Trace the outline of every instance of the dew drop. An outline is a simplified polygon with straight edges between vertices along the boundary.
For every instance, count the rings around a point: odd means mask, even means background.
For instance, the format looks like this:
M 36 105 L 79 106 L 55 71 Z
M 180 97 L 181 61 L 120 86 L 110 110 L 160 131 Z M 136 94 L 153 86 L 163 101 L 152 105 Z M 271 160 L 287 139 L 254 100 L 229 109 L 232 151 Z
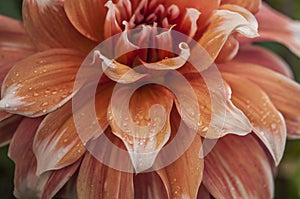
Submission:
M 40 105 L 42 106 L 46 106 L 50 103 L 47 102 L 45 102 Z

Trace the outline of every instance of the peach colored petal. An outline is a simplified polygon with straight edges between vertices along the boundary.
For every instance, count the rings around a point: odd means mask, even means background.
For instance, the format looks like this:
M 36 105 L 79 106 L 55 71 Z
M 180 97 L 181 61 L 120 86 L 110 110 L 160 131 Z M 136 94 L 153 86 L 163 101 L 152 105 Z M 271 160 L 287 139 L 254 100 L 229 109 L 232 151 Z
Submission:
M 108 11 L 107 12 L 106 17 L 104 21 L 104 36 L 106 39 L 114 35 L 122 32 L 122 30 L 120 26 L 120 22 L 121 16 L 120 10 L 117 5 L 113 3 L 114 2 L 110 0 L 106 2 L 105 7 L 107 7 Z
M 181 67 L 186 63 L 189 58 L 190 54 L 190 49 L 187 43 L 183 42 L 179 44 L 179 48 L 181 51 L 179 55 L 179 56 L 171 58 L 164 58 L 164 59 L 154 63 L 147 63 L 141 60 L 140 60 L 145 67 L 150 69 L 157 70 L 175 70 Z
M 194 102 L 190 92 L 184 85 L 173 82 L 176 86 L 171 89 L 177 92 L 175 93 L 181 93 L 185 98 L 180 101 L 176 98 L 175 100 L 177 109 L 185 122 L 187 123 L 190 128 L 194 128 L 194 124 L 198 124 L 198 131 L 203 137 L 212 138 L 218 138 L 230 133 L 244 135 L 250 132 L 252 128 L 246 116 L 236 107 L 231 103 L 230 89 L 224 84 L 219 85 L 218 80 L 215 80 L 215 77 L 210 77 L 210 84 L 207 85 L 208 78 L 204 82 L 204 78 L 197 73 L 186 73 L 184 75 L 191 85 L 197 97 L 198 102 Z M 200 115 L 197 115 L 195 110 L 198 106 Z M 166 81 L 172 82 L 171 78 Z M 208 86 L 210 86 L 210 90 L 208 90 Z
M 64 9 L 69 19 L 75 28 L 82 34 L 88 38 L 94 41 L 99 42 L 103 40 L 104 38 L 104 30 L 102 26 L 104 23 L 105 15 L 106 11 L 104 6 L 105 2 L 105 0 L 88 0 L 90 1 L 82 0 L 68 0 L 64 1 Z
M 116 90 L 112 98 L 111 110 L 109 114 L 111 121 L 110 125 L 113 133 L 123 141 L 128 151 L 136 171 L 138 173 L 150 168 L 153 164 L 160 150 L 168 140 L 171 132 L 169 119 L 170 113 L 173 103 L 173 96 L 168 90 L 163 87 L 155 85 L 141 87 L 133 93 L 132 97 L 130 99 L 130 95 L 132 87 L 123 87 Z
M 182 33 L 187 35 L 189 37 L 189 41 L 194 37 L 199 27 L 198 26 L 197 22 L 199 18 L 200 14 L 201 15 L 200 11 L 194 8 L 186 8 L 186 12 L 184 17 L 183 18 L 180 22 L 179 24 L 179 28 Z
M 157 172 L 147 172 L 149 173 L 144 173 L 138 174 L 134 176 L 134 187 L 135 197 L 133 198 L 153 199 L 156 198 L 168 198 L 168 196 L 163 183 L 159 176 L 155 173 Z
M 73 120 L 71 102 L 70 102 L 65 105 L 59 109 L 47 115 L 40 125 L 35 136 L 33 146 L 33 150 L 37 160 L 37 174 L 40 175 L 45 172 L 51 170 L 55 170 L 60 169 L 72 164 L 80 159 L 86 150 L 77 133 L 75 125 Z
M 293 139 L 299 139 L 300 137 L 300 120 L 296 118 L 296 119 L 288 115 L 284 115 L 287 128 L 287 134 L 288 138 Z
M 246 39 L 241 39 L 241 43 L 242 42 L 267 41 L 273 41 L 281 43 L 288 47 L 288 48 L 298 56 L 300 56 L 300 43 L 299 39 L 300 29 L 300 22 L 291 20 L 291 19 L 276 11 L 269 6 L 263 2 L 262 8 L 256 15 L 259 25 L 259 31 L 260 37 L 255 38 L 250 40 Z
M 232 4 L 240 6 L 245 8 L 253 13 L 254 13 L 258 12 L 261 8 L 262 1 L 260 0 L 221 0 L 221 4 Z
M 98 56 L 102 61 L 101 66 L 102 64 L 102 69 L 107 77 L 108 77 L 112 80 L 117 82 L 127 84 L 135 82 L 147 76 L 146 74 L 142 74 L 137 72 L 133 69 L 126 65 L 120 63 L 113 59 L 110 59 L 105 56 L 99 51 L 98 50 L 94 52 L 94 56 Z
M 39 127 L 36 134 L 33 146 L 33 150 L 37 159 L 37 173 L 41 174 L 42 173 L 49 170 L 55 170 L 63 168 L 77 161 L 86 151 L 85 145 L 90 140 L 99 137 L 100 135 L 98 131 L 94 131 L 93 124 L 90 117 L 88 116 L 91 106 L 92 110 L 96 110 L 96 115 L 98 122 L 102 129 L 106 129 L 108 125 L 107 115 L 107 111 L 112 91 L 113 86 L 103 86 L 101 90 L 99 88 L 95 97 L 95 102 L 94 106 L 89 100 L 82 100 L 81 104 L 75 105 L 81 109 L 77 110 L 71 107 L 76 102 L 69 102 L 57 110 L 47 115 Z M 84 126 L 74 123 L 79 120 Z M 74 121 L 75 116 L 77 120 Z M 61 118 L 58 121 L 57 118 Z
M 6 16 L 0 15 L 0 32 L 5 31 L 15 33 L 20 33 L 24 34 L 25 32 L 22 22 L 8 17 Z
M 21 123 L 16 132 L 12 140 L 9 150 L 9 154 L 10 158 L 14 161 L 16 165 L 14 183 L 15 184 L 14 195 L 18 198 L 52 198 L 58 191 L 74 173 L 79 165 L 79 160 L 77 163 L 70 166 L 64 169 L 52 172 L 48 172 L 43 174 L 39 176 L 36 175 L 36 160 L 32 150 L 32 146 L 34 135 L 38 126 L 40 123 L 42 118 L 32 119 L 25 118 Z
M 229 61 L 233 59 L 236 55 L 239 49 L 239 43 L 232 34 L 227 40 L 221 50 L 215 61 L 217 63 L 221 63 Z
M 93 157 L 90 153 L 86 153 L 80 168 L 77 181 L 77 188 L 78 198 L 81 199 L 91 198 L 96 199 L 105 199 L 116 198 L 125 199 L 134 197 L 133 178 L 132 174 L 119 171 L 109 167 L 103 164 Z
M 232 6 L 234 11 L 224 10 L 217 10 L 212 17 L 209 26 L 200 39 L 199 42 L 212 58 L 213 60 L 217 57 L 227 40 L 233 33 L 238 32 L 244 36 L 252 38 L 258 36 L 257 29 L 258 25 L 254 16 L 250 12 L 243 8 L 235 6 Z
M 232 90 L 232 100 L 234 104 L 242 110 L 249 119 L 252 124 L 254 133 L 258 136 L 268 149 L 274 160 L 277 166 L 278 165 L 283 155 L 286 139 L 286 127 L 284 119 L 280 112 L 279 113 L 274 106 L 266 93 L 258 86 L 245 78 L 238 77 L 237 75 L 233 75 L 228 73 L 223 73 L 223 76 L 230 86 Z
M 169 165 L 161 169 L 156 171 L 161 178 L 167 191 L 169 198 L 196 198 L 198 190 L 201 184 L 204 165 L 203 159 L 200 159 L 200 152 L 202 148 L 202 143 L 200 135 L 196 135 L 193 141 L 187 150 L 176 161 Z M 179 127 L 181 119 L 178 114 L 172 114 L 171 125 L 172 123 L 172 135 L 174 136 Z M 178 150 L 182 144 L 183 140 L 180 140 L 180 142 L 177 141 L 174 148 L 173 153 L 178 153 L 177 149 Z M 182 134 L 188 134 L 190 130 L 186 125 Z M 167 158 L 166 156 L 161 158 Z
M 23 3 L 23 15 L 24 25 L 27 32 L 32 40 L 39 50 L 45 50 L 51 48 L 72 48 L 81 50 L 87 52 L 89 52 L 96 44 L 86 38 L 77 31 L 70 22 L 66 15 L 62 4 L 58 3 L 61 1 L 39 1 L 25 0 Z M 42 5 L 40 4 L 45 3 Z
M 35 54 L 17 63 L 8 73 L 2 86 L 2 99 L 0 102 L 1 109 L 11 112 L 33 117 L 43 115 L 56 109 L 65 103 L 74 95 L 76 91 L 73 91 L 73 86 L 76 74 L 84 57 L 82 54 L 74 50 L 62 49 L 53 49 L 51 50 Z
M 293 74 L 290 68 L 286 62 L 281 58 L 277 55 L 271 51 L 261 47 L 252 45 L 244 45 L 240 46 L 239 51 L 236 57 L 235 56 L 235 60 L 243 63 L 250 63 L 260 65 L 282 74 L 290 78 L 293 78 Z
M 203 178 L 203 183 L 210 193 L 215 198 L 272 198 L 274 189 L 272 169 L 267 156 L 264 150 L 256 140 L 253 135 L 242 136 L 244 137 L 233 135 L 229 135 L 218 140 L 217 144 L 214 148 L 205 158 L 205 166 Z
M 22 117 L 17 115 L 5 115 L 4 119 L 1 119 L 0 126 L 0 147 L 4 146 L 10 142 L 18 126 L 22 119 Z
M 284 114 L 287 114 L 294 118 L 299 118 L 300 114 L 300 110 L 299 106 L 300 102 L 300 85 L 287 77 L 280 74 L 264 67 L 257 65 L 247 63 L 233 62 L 233 61 L 225 64 L 219 65 L 219 69 L 224 72 L 233 73 L 240 76 L 245 77 L 255 83 L 266 92 L 277 109 Z

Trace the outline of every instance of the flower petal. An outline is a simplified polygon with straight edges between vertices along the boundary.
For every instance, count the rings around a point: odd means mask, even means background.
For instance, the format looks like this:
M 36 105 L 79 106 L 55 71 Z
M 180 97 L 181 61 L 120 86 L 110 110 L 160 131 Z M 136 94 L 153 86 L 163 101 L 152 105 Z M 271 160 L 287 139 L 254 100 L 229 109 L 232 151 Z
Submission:
M 106 39 L 114 35 L 122 32 L 122 30 L 120 26 L 120 21 L 117 20 L 120 19 L 121 19 L 120 12 L 120 11 L 117 5 L 112 2 L 114 1 L 109 0 L 105 3 L 105 7 L 109 8 L 108 9 L 105 20 L 104 21 L 104 36 Z
M 122 172 L 106 166 L 93 157 L 90 153 L 86 153 L 84 158 L 78 175 L 77 184 L 78 199 L 93 198 L 101 198 L 105 199 L 112 198 L 133 198 L 134 196 L 133 181 L 133 177 L 131 173 Z
M 160 61 L 153 63 L 147 63 L 141 60 L 140 60 L 145 67 L 150 69 L 157 70 L 175 70 L 181 67 L 186 63 L 189 58 L 190 54 L 190 49 L 187 43 L 182 42 L 182 43 L 179 44 L 179 47 L 181 51 L 178 57 L 168 58 L 166 58 Z
M 138 173 L 150 168 L 153 164 L 157 155 L 161 149 L 168 140 L 170 136 L 170 124 L 169 117 L 173 102 L 173 97 L 171 93 L 163 87 L 155 85 L 145 86 L 140 88 L 134 92 L 130 86 L 117 89 L 112 97 L 111 111 L 109 113 L 111 120 L 110 125 L 114 134 L 120 138 L 124 143 L 128 151 L 136 172 Z
M 5 31 L 15 33 L 20 33 L 25 34 L 25 31 L 22 22 L 2 15 L 0 15 L 0 32 Z
M 77 51 L 64 49 L 55 49 L 36 54 L 29 57 L 16 64 L 7 75 L 2 87 L 2 99 L 0 102 L 0 108 L 13 113 L 16 113 L 32 117 L 43 115 L 56 109 L 65 103 L 74 95 L 76 91 L 73 91 L 73 85 L 76 74 L 83 59 L 83 55 Z
M 86 38 L 77 31 L 70 22 L 66 15 L 63 6 L 62 1 L 39 1 L 25 0 L 23 4 L 23 15 L 24 25 L 27 32 L 32 40 L 39 50 L 45 50 L 51 48 L 72 48 L 81 50 L 87 52 L 89 52 L 95 45 L 94 43 Z
M 105 15 L 106 11 L 104 5 L 105 1 L 104 0 L 98 1 L 100 0 L 88 0 L 90 1 L 82 0 L 68 0 L 64 1 L 64 8 L 67 15 L 73 26 L 82 34 L 92 40 L 98 42 L 102 41 L 104 38 L 104 31 L 102 27 L 101 27 L 104 23 Z
M 80 110 L 75 110 L 74 105 L 75 102 L 69 102 L 57 110 L 47 115 L 39 127 L 34 141 L 33 148 L 37 161 L 37 173 L 40 174 L 49 170 L 56 170 L 67 166 L 77 161 L 84 154 L 86 150 L 85 146 L 88 141 L 99 136 L 99 132 L 95 130 L 94 125 L 97 125 L 91 122 L 91 119 L 89 115 L 91 110 L 96 110 L 96 118 L 102 129 L 106 129 L 108 125 L 107 112 L 113 86 L 102 87 L 102 90 L 98 89 L 95 99 L 95 104 L 92 104 L 90 100 L 86 99 L 81 102 L 76 102 L 82 105 L 76 104 L 76 107 Z M 80 119 L 80 124 L 76 123 Z M 58 121 L 57 118 L 61 118 Z
M 203 159 L 200 159 L 200 153 L 202 146 L 202 142 L 200 136 L 196 135 L 193 141 L 187 150 L 183 155 L 179 157 L 176 161 L 162 169 L 158 170 L 157 172 L 161 178 L 168 192 L 169 198 L 196 198 L 198 190 L 201 184 L 204 165 Z M 171 122 L 172 126 L 172 133 L 174 137 L 179 127 L 180 122 L 180 118 L 178 114 L 172 114 L 172 118 Z M 182 144 L 182 140 L 178 140 L 176 141 L 173 153 L 178 153 L 178 149 L 180 150 Z M 186 125 L 182 134 L 188 134 L 190 130 Z M 166 156 L 161 158 L 167 158 Z
M 290 68 L 286 62 L 281 58 L 277 55 L 271 51 L 261 47 L 252 45 L 242 45 L 239 50 L 238 54 L 236 55 L 235 60 L 240 61 L 238 62 L 250 63 L 260 65 L 282 74 L 288 77 L 293 78 L 293 74 Z
M 241 39 L 241 42 L 245 42 L 264 41 L 275 41 L 281 43 L 285 45 L 294 53 L 298 56 L 300 56 L 300 43 L 299 39 L 300 29 L 300 22 L 291 20 L 291 19 L 276 11 L 266 4 L 264 2 L 260 11 L 256 15 L 259 25 L 259 32 L 260 36 L 254 39 Z
M 288 138 L 293 139 L 299 139 L 300 137 L 300 121 L 298 120 L 294 120 L 288 117 L 285 117 L 286 124 L 287 126 Z
M 138 174 L 134 176 L 134 192 L 135 197 L 133 198 L 153 199 L 154 198 L 168 198 L 167 193 L 165 189 L 161 179 L 160 178 L 156 173 L 157 172 L 151 172 L 147 173 L 144 173 Z
M 207 51 L 214 61 L 217 56 L 221 50 L 230 35 L 236 32 L 240 33 L 245 36 L 252 38 L 258 36 L 257 29 L 258 25 L 254 16 L 250 12 L 245 9 L 236 6 L 232 6 L 235 11 L 223 10 L 217 10 L 211 18 L 211 22 L 208 27 L 199 41 L 200 45 Z
M 223 76 L 230 86 L 233 92 L 232 97 L 233 103 L 242 110 L 249 119 L 253 126 L 254 133 L 258 136 L 268 149 L 274 160 L 277 166 L 278 165 L 283 155 L 284 150 L 285 146 L 286 136 L 286 129 L 285 122 L 283 117 L 277 110 L 273 105 L 267 94 L 258 86 L 245 78 L 241 78 L 235 75 L 224 73 L 223 72 Z
M 208 190 L 213 196 L 215 198 L 272 198 L 274 189 L 272 169 L 268 160 L 268 157 L 263 149 L 253 136 L 250 134 L 244 137 L 233 135 L 229 135 L 219 139 L 216 145 L 210 153 L 205 158 L 205 166 L 203 178 L 203 183 Z
M 59 109 L 53 112 L 46 116 L 39 127 L 35 136 L 33 146 L 33 150 L 37 160 L 37 174 L 40 175 L 45 172 L 49 170 L 55 170 L 63 168 L 79 160 L 86 150 L 77 133 L 75 125 L 73 120 L 72 113 L 72 103 L 70 102 L 65 105 Z
M 232 4 L 240 6 L 245 8 L 253 13 L 254 13 L 258 12 L 261 8 L 262 1 L 260 0 L 221 0 L 221 4 Z
M 36 175 L 36 160 L 34 154 L 32 150 L 33 139 L 37 128 L 40 123 L 42 118 L 32 119 L 25 118 L 21 123 L 16 132 L 11 143 L 9 150 L 9 154 L 10 158 L 14 161 L 16 165 L 14 182 L 15 186 L 14 195 L 18 198 L 52 198 L 73 174 L 77 169 L 79 165 L 80 161 L 64 169 L 52 172 L 47 172 L 39 176 Z
M 94 56 L 99 56 L 99 57 L 102 61 L 102 68 L 106 76 L 110 78 L 112 80 L 120 83 L 127 84 L 135 82 L 147 76 L 146 74 L 142 74 L 137 72 L 133 69 L 126 65 L 120 63 L 113 59 L 110 59 L 103 55 L 102 55 L 100 51 L 96 50 L 94 53 Z
M 226 72 L 233 73 L 243 77 L 245 77 L 255 83 L 266 92 L 277 109 L 285 115 L 286 114 L 290 115 L 290 116 L 295 118 L 299 118 L 300 114 L 300 110 L 299 106 L 300 102 L 300 98 L 297 96 L 300 96 L 300 85 L 292 80 L 278 73 L 264 67 L 257 65 L 247 63 L 233 62 L 234 61 L 224 64 L 218 66 L 221 71 Z
M 9 143 L 11 140 L 14 134 L 16 129 L 17 129 L 18 125 L 21 121 L 22 117 L 17 115 L 6 115 L 2 121 L 1 119 L 0 126 L 0 147 L 1 147 Z
M 180 93 L 185 97 L 181 99 L 177 98 L 175 100 L 177 109 L 183 119 L 188 125 L 190 128 L 194 128 L 194 124 L 198 124 L 198 131 L 203 137 L 210 138 L 218 138 L 230 133 L 235 134 L 244 135 L 250 132 L 252 128 L 246 116 L 237 108 L 231 102 L 230 89 L 224 83 L 208 72 L 205 79 L 197 73 L 190 72 L 192 73 L 185 73 L 184 76 L 191 85 L 193 90 L 197 97 L 197 102 L 192 101 L 194 98 L 189 90 L 185 85 L 176 83 L 174 82 L 175 87 L 171 89 L 177 92 L 175 93 Z M 198 106 L 200 115 L 198 115 L 195 110 Z M 172 82 L 169 78 L 167 81 Z

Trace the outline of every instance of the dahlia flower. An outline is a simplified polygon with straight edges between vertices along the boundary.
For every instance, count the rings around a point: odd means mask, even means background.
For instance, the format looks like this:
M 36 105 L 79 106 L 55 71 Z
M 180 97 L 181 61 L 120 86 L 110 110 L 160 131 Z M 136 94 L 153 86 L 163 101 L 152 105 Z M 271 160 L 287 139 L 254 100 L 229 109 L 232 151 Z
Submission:
M 271 51 L 251 43 L 268 40 L 284 43 L 295 55 L 300 55 L 300 24 L 280 14 L 259 0 L 198 0 L 192 1 L 148 0 L 23 0 L 23 23 L 0 15 L 0 80 L 2 88 L 0 105 L 1 125 L 0 140 L 1 146 L 10 143 L 8 156 L 15 162 L 14 195 L 18 198 L 51 198 L 56 196 L 65 198 L 272 198 L 274 189 L 273 178 L 275 169 L 283 155 L 286 137 L 298 138 L 300 134 L 300 87 L 294 80 L 288 65 Z M 209 72 L 214 66 L 217 71 L 218 79 Z M 93 96 L 85 97 L 86 91 L 92 92 Z M 99 47 L 104 42 L 107 46 Z M 170 150 L 163 150 L 171 145 Z M 197 51 L 197 46 L 203 50 Z

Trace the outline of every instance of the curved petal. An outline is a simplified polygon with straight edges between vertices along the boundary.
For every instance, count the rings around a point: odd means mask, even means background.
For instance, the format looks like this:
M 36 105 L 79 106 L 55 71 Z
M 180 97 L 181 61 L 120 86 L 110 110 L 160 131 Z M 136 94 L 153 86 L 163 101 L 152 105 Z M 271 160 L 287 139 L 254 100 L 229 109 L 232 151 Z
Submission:
M 11 140 L 18 126 L 22 119 L 22 117 L 17 115 L 12 115 L 7 116 L 7 114 L 2 121 L 1 119 L 0 126 L 0 147 L 1 147 L 9 143 Z
M 156 173 L 157 172 L 151 172 L 147 173 L 143 173 L 135 175 L 133 180 L 134 182 L 134 198 L 150 199 L 159 198 L 168 198 L 168 196 L 161 179 L 160 178 Z
M 198 131 L 201 136 L 208 138 L 218 138 L 228 134 L 235 134 L 244 135 L 248 133 L 252 130 L 251 126 L 246 116 L 237 108 L 231 102 L 230 89 L 222 81 L 220 86 L 220 80 L 216 80 L 215 75 L 209 77 L 204 80 L 200 74 L 191 72 L 192 73 L 185 73 L 184 76 L 190 83 L 197 97 L 197 102 L 194 102 L 190 92 L 185 86 L 174 82 L 177 86 L 173 88 L 178 93 L 180 93 L 185 96 L 184 100 L 179 101 L 177 97 L 175 100 L 177 109 L 184 120 L 190 128 L 194 128 L 194 124 L 198 121 Z M 195 113 L 195 107 L 198 107 L 200 115 L 199 114 L 200 119 L 196 120 L 197 116 Z M 167 81 L 172 82 L 169 78 Z M 196 104 L 198 101 L 198 106 Z
M 236 38 L 232 35 L 227 39 L 227 40 L 222 48 L 215 61 L 217 63 L 221 63 L 229 61 L 233 59 L 236 55 L 239 49 L 239 43 Z
M 204 166 L 204 160 L 200 158 L 200 154 L 202 147 L 202 143 L 200 135 L 196 135 L 193 141 L 187 150 L 174 162 L 164 168 L 157 171 L 163 182 L 170 198 L 196 198 L 202 179 L 202 177 Z M 179 127 L 181 117 L 173 112 L 171 121 L 172 127 L 172 134 L 174 137 Z M 172 152 L 177 153 L 177 150 L 180 150 L 183 141 L 178 142 L 178 140 Z M 184 131 L 179 133 L 188 134 L 190 130 L 186 125 Z M 161 158 L 167 158 L 166 156 Z
M 37 159 L 37 173 L 40 174 L 49 170 L 56 170 L 67 166 L 77 161 L 86 151 L 85 145 L 90 140 L 99 136 L 98 131 L 94 132 L 93 124 L 91 124 L 91 119 L 88 115 L 90 110 L 90 106 L 92 106 L 92 110 L 96 109 L 96 117 L 101 128 L 106 129 L 108 125 L 107 111 L 112 91 L 112 86 L 104 87 L 99 91 L 98 89 L 95 99 L 95 104 L 93 104 L 89 101 L 83 100 L 79 106 L 80 110 L 74 110 L 72 102 L 66 104 L 57 110 L 47 115 L 39 127 L 33 145 L 33 150 Z M 84 126 L 79 125 L 75 123 L 77 120 L 73 121 L 75 117 L 81 117 L 79 119 Z
M 189 58 L 190 54 L 190 49 L 187 43 L 183 42 L 179 44 L 179 47 L 181 51 L 178 57 L 168 58 L 166 58 L 160 61 L 153 63 L 147 63 L 141 60 L 140 60 L 145 67 L 150 69 L 157 70 L 175 70 L 181 67 L 186 63 Z
M 77 181 L 77 190 L 79 199 L 94 198 L 100 198 L 104 199 L 115 198 L 134 198 L 133 178 L 132 174 L 119 171 L 109 167 L 103 164 L 93 157 L 90 153 L 86 153 L 80 168 Z
M 235 11 L 223 10 L 217 10 L 211 18 L 211 22 L 201 38 L 200 38 L 199 42 L 202 46 L 209 54 L 212 58 L 214 60 L 217 56 L 226 42 L 230 35 L 236 32 L 240 33 L 245 36 L 252 38 L 258 36 L 257 29 L 258 25 L 256 20 L 254 16 L 250 12 L 245 9 L 233 5 Z
M 283 155 L 286 139 L 286 128 L 284 119 L 282 115 L 277 110 L 273 105 L 267 94 L 258 86 L 245 78 L 241 78 L 235 75 L 224 73 L 223 72 L 223 76 L 230 86 L 232 90 L 232 100 L 234 104 L 242 110 L 249 119 L 252 124 L 254 133 L 259 137 L 268 149 L 274 160 L 277 166 L 278 165 Z
M 73 86 L 76 74 L 83 59 L 83 55 L 77 51 L 64 49 L 54 49 L 33 55 L 17 63 L 8 73 L 2 86 L 2 99 L 0 102 L 0 108 L 10 112 L 16 113 L 32 117 L 43 115 L 56 109 L 65 103 L 74 95 L 76 91 L 73 91 Z
M 221 0 L 221 4 L 232 4 L 240 6 L 245 8 L 253 13 L 254 13 L 258 12 L 261 8 L 262 0 Z
M 290 68 L 286 62 L 281 58 L 277 55 L 271 51 L 261 47 L 252 45 L 241 45 L 238 54 L 236 55 L 235 60 L 243 63 L 250 63 L 260 65 L 282 74 L 292 79 L 293 78 L 293 74 Z
M 295 118 L 299 118 L 300 114 L 300 110 L 299 106 L 300 102 L 300 85 L 292 80 L 278 73 L 264 67 L 257 65 L 247 63 L 233 62 L 228 63 L 224 64 L 218 66 L 221 71 L 226 72 L 233 73 L 243 77 L 245 77 L 255 83 L 266 92 L 269 96 L 272 102 L 278 110 L 284 114 L 287 114 Z
M 37 160 L 37 174 L 40 175 L 45 172 L 49 170 L 55 170 L 63 168 L 75 162 L 80 159 L 86 150 L 77 133 L 75 125 L 73 120 L 71 102 L 70 102 L 65 105 L 59 109 L 47 115 L 40 125 L 35 136 L 33 146 L 33 150 Z
M 85 52 L 89 52 L 96 44 L 86 38 L 77 31 L 70 22 L 65 13 L 63 6 L 62 1 L 39 1 L 25 0 L 23 3 L 23 14 L 24 26 L 31 39 L 39 50 L 45 50 L 51 48 L 72 48 L 81 50 Z
M 103 27 L 105 16 L 106 11 L 104 6 L 105 2 L 105 0 L 90 0 L 88 1 L 84 0 L 65 0 L 64 3 L 64 9 L 69 19 L 74 27 L 82 34 L 88 38 L 94 41 L 99 42 L 103 40 L 104 38 L 104 31 Z
M 32 148 L 33 141 L 34 135 L 42 119 L 42 118 L 31 119 L 25 118 L 21 123 L 16 132 L 11 143 L 9 150 L 9 154 L 10 158 L 14 161 L 16 165 L 14 183 L 15 184 L 14 195 L 18 198 L 52 198 L 59 190 L 65 184 L 78 168 L 80 161 L 64 169 L 52 172 L 47 172 L 41 175 L 40 176 L 36 175 L 36 160 Z
M 250 134 L 242 137 L 234 135 L 229 135 L 218 140 L 217 144 L 214 148 L 205 158 L 205 166 L 203 178 L 203 183 L 208 190 L 213 196 L 215 198 L 272 198 L 274 189 L 272 169 L 267 156 L 264 150 L 252 135 Z
M 101 54 L 101 52 L 97 50 L 95 51 L 94 52 L 94 56 L 99 56 L 99 57 L 102 61 L 102 68 L 106 76 L 110 78 L 112 80 L 121 83 L 127 84 L 135 82 L 147 76 L 146 74 L 142 74 L 137 72 L 133 69 L 126 65 L 120 63 L 113 59 L 110 59 Z
M 116 90 L 112 98 L 111 110 L 109 113 L 111 120 L 110 125 L 114 134 L 120 138 L 124 142 L 137 173 L 150 168 L 153 164 L 160 150 L 169 139 L 170 137 L 170 123 L 169 119 L 170 113 L 173 103 L 173 96 L 166 88 L 156 85 L 142 87 L 135 91 L 130 87 L 123 87 Z M 113 101 L 117 99 L 117 103 Z
M 275 41 L 281 43 L 285 45 L 294 53 L 298 56 L 300 56 L 300 42 L 299 38 L 300 32 L 300 22 L 291 20 L 291 19 L 276 11 L 269 6 L 263 2 L 262 8 L 256 15 L 259 25 L 259 32 L 260 36 L 254 39 L 249 40 L 247 39 L 241 39 L 241 42 L 267 41 Z

